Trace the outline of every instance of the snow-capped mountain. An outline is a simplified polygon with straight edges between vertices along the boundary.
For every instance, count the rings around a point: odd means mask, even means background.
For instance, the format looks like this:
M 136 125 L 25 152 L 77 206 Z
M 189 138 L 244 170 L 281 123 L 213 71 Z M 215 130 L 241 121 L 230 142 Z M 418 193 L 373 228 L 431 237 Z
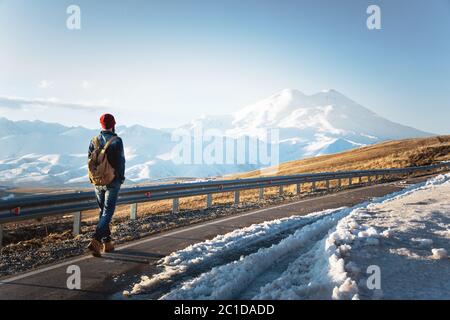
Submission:
M 232 122 L 234 132 L 241 132 L 245 134 L 259 128 L 272 127 L 283 128 L 293 128 L 306 131 L 312 130 L 316 133 L 321 133 L 339 136 L 352 136 L 356 142 L 367 142 L 377 139 L 386 139 L 410 137 L 423 134 L 423 132 L 391 122 L 381 117 L 334 90 L 323 91 L 312 95 L 306 95 L 297 90 L 286 89 L 253 105 L 244 108 L 236 113 Z
M 143 182 L 153 179 L 172 177 L 200 177 L 215 176 L 251 170 L 264 166 L 259 162 L 233 160 L 227 161 L 205 161 L 205 152 L 211 139 L 207 136 L 226 137 L 234 146 L 235 154 L 245 155 L 249 160 L 250 148 L 240 145 L 238 141 L 257 138 L 266 142 L 268 138 L 267 133 L 276 131 L 278 135 L 279 157 L 280 162 L 311 156 L 334 153 L 385 140 L 425 136 L 431 134 L 392 122 L 381 117 L 334 90 L 323 91 L 312 95 L 306 95 L 297 90 L 285 89 L 278 93 L 240 110 L 233 115 L 211 116 L 204 116 L 175 129 L 152 129 L 137 125 L 129 127 L 121 126 L 117 127 L 117 131 L 124 141 L 127 164 L 126 176 L 129 182 Z M 61 125 L 39 121 L 11 121 L 0 117 L 0 185 L 31 186 L 41 185 L 58 186 L 62 185 L 85 184 L 87 180 L 86 154 L 89 141 L 99 131 L 78 127 L 66 127 Z M 192 160 L 197 156 L 196 148 L 203 138 L 201 162 L 182 162 L 178 161 L 180 141 L 183 134 L 192 136 L 183 142 L 190 146 L 181 153 L 188 153 Z M 219 144 L 219 148 L 212 153 L 217 160 L 217 151 L 223 146 Z
M 193 129 L 200 127 L 209 128 L 212 123 L 217 127 L 223 128 L 225 134 L 236 138 L 242 136 L 256 136 L 264 140 L 268 130 L 272 128 L 278 129 L 280 145 L 280 161 L 287 161 L 304 157 L 334 153 L 387 140 L 427 136 L 432 134 L 393 122 L 381 117 L 335 90 L 325 90 L 312 95 L 307 95 L 295 89 L 286 89 L 252 105 L 243 108 L 231 116 L 203 117 L 191 122 L 187 127 Z

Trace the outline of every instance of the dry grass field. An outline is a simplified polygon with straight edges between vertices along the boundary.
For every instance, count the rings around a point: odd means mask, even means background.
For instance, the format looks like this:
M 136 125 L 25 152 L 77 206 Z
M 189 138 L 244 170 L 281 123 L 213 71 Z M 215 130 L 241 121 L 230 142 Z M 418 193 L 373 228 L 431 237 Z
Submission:
M 439 161 L 450 160 L 450 136 L 436 136 L 436 137 L 413 139 L 390 141 L 364 147 L 340 153 L 287 162 L 280 165 L 276 171 L 278 175 L 285 175 L 301 173 L 322 172 L 330 172 L 346 170 L 360 170 L 380 168 L 397 168 L 431 164 Z M 235 177 L 242 178 L 248 178 L 261 176 L 261 170 L 236 175 Z

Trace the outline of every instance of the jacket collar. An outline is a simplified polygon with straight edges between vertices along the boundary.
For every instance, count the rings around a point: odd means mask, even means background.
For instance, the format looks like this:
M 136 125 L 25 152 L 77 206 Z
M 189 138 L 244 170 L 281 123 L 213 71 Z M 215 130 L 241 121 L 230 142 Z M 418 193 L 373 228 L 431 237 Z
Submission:
M 110 131 L 108 131 L 102 130 L 100 133 L 100 134 L 105 135 L 110 135 L 117 136 L 117 134 Z

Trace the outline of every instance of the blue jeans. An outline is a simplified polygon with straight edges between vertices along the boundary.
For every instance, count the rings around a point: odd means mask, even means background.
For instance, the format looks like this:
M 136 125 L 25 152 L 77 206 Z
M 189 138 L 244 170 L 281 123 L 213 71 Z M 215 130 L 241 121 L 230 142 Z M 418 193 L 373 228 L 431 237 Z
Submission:
M 99 208 L 99 221 L 97 225 L 93 238 L 99 241 L 111 241 L 110 223 L 112 219 L 115 209 L 117 200 L 121 185 L 119 181 L 113 181 L 112 183 L 106 186 L 95 186 L 95 192 L 97 201 Z

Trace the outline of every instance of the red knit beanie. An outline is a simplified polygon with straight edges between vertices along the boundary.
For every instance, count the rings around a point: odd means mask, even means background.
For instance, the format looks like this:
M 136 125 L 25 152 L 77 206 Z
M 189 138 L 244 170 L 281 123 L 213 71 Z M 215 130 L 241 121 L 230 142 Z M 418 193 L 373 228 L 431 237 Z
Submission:
M 109 114 L 103 114 L 100 118 L 100 123 L 103 129 L 110 129 L 114 127 L 116 123 L 113 115 Z

